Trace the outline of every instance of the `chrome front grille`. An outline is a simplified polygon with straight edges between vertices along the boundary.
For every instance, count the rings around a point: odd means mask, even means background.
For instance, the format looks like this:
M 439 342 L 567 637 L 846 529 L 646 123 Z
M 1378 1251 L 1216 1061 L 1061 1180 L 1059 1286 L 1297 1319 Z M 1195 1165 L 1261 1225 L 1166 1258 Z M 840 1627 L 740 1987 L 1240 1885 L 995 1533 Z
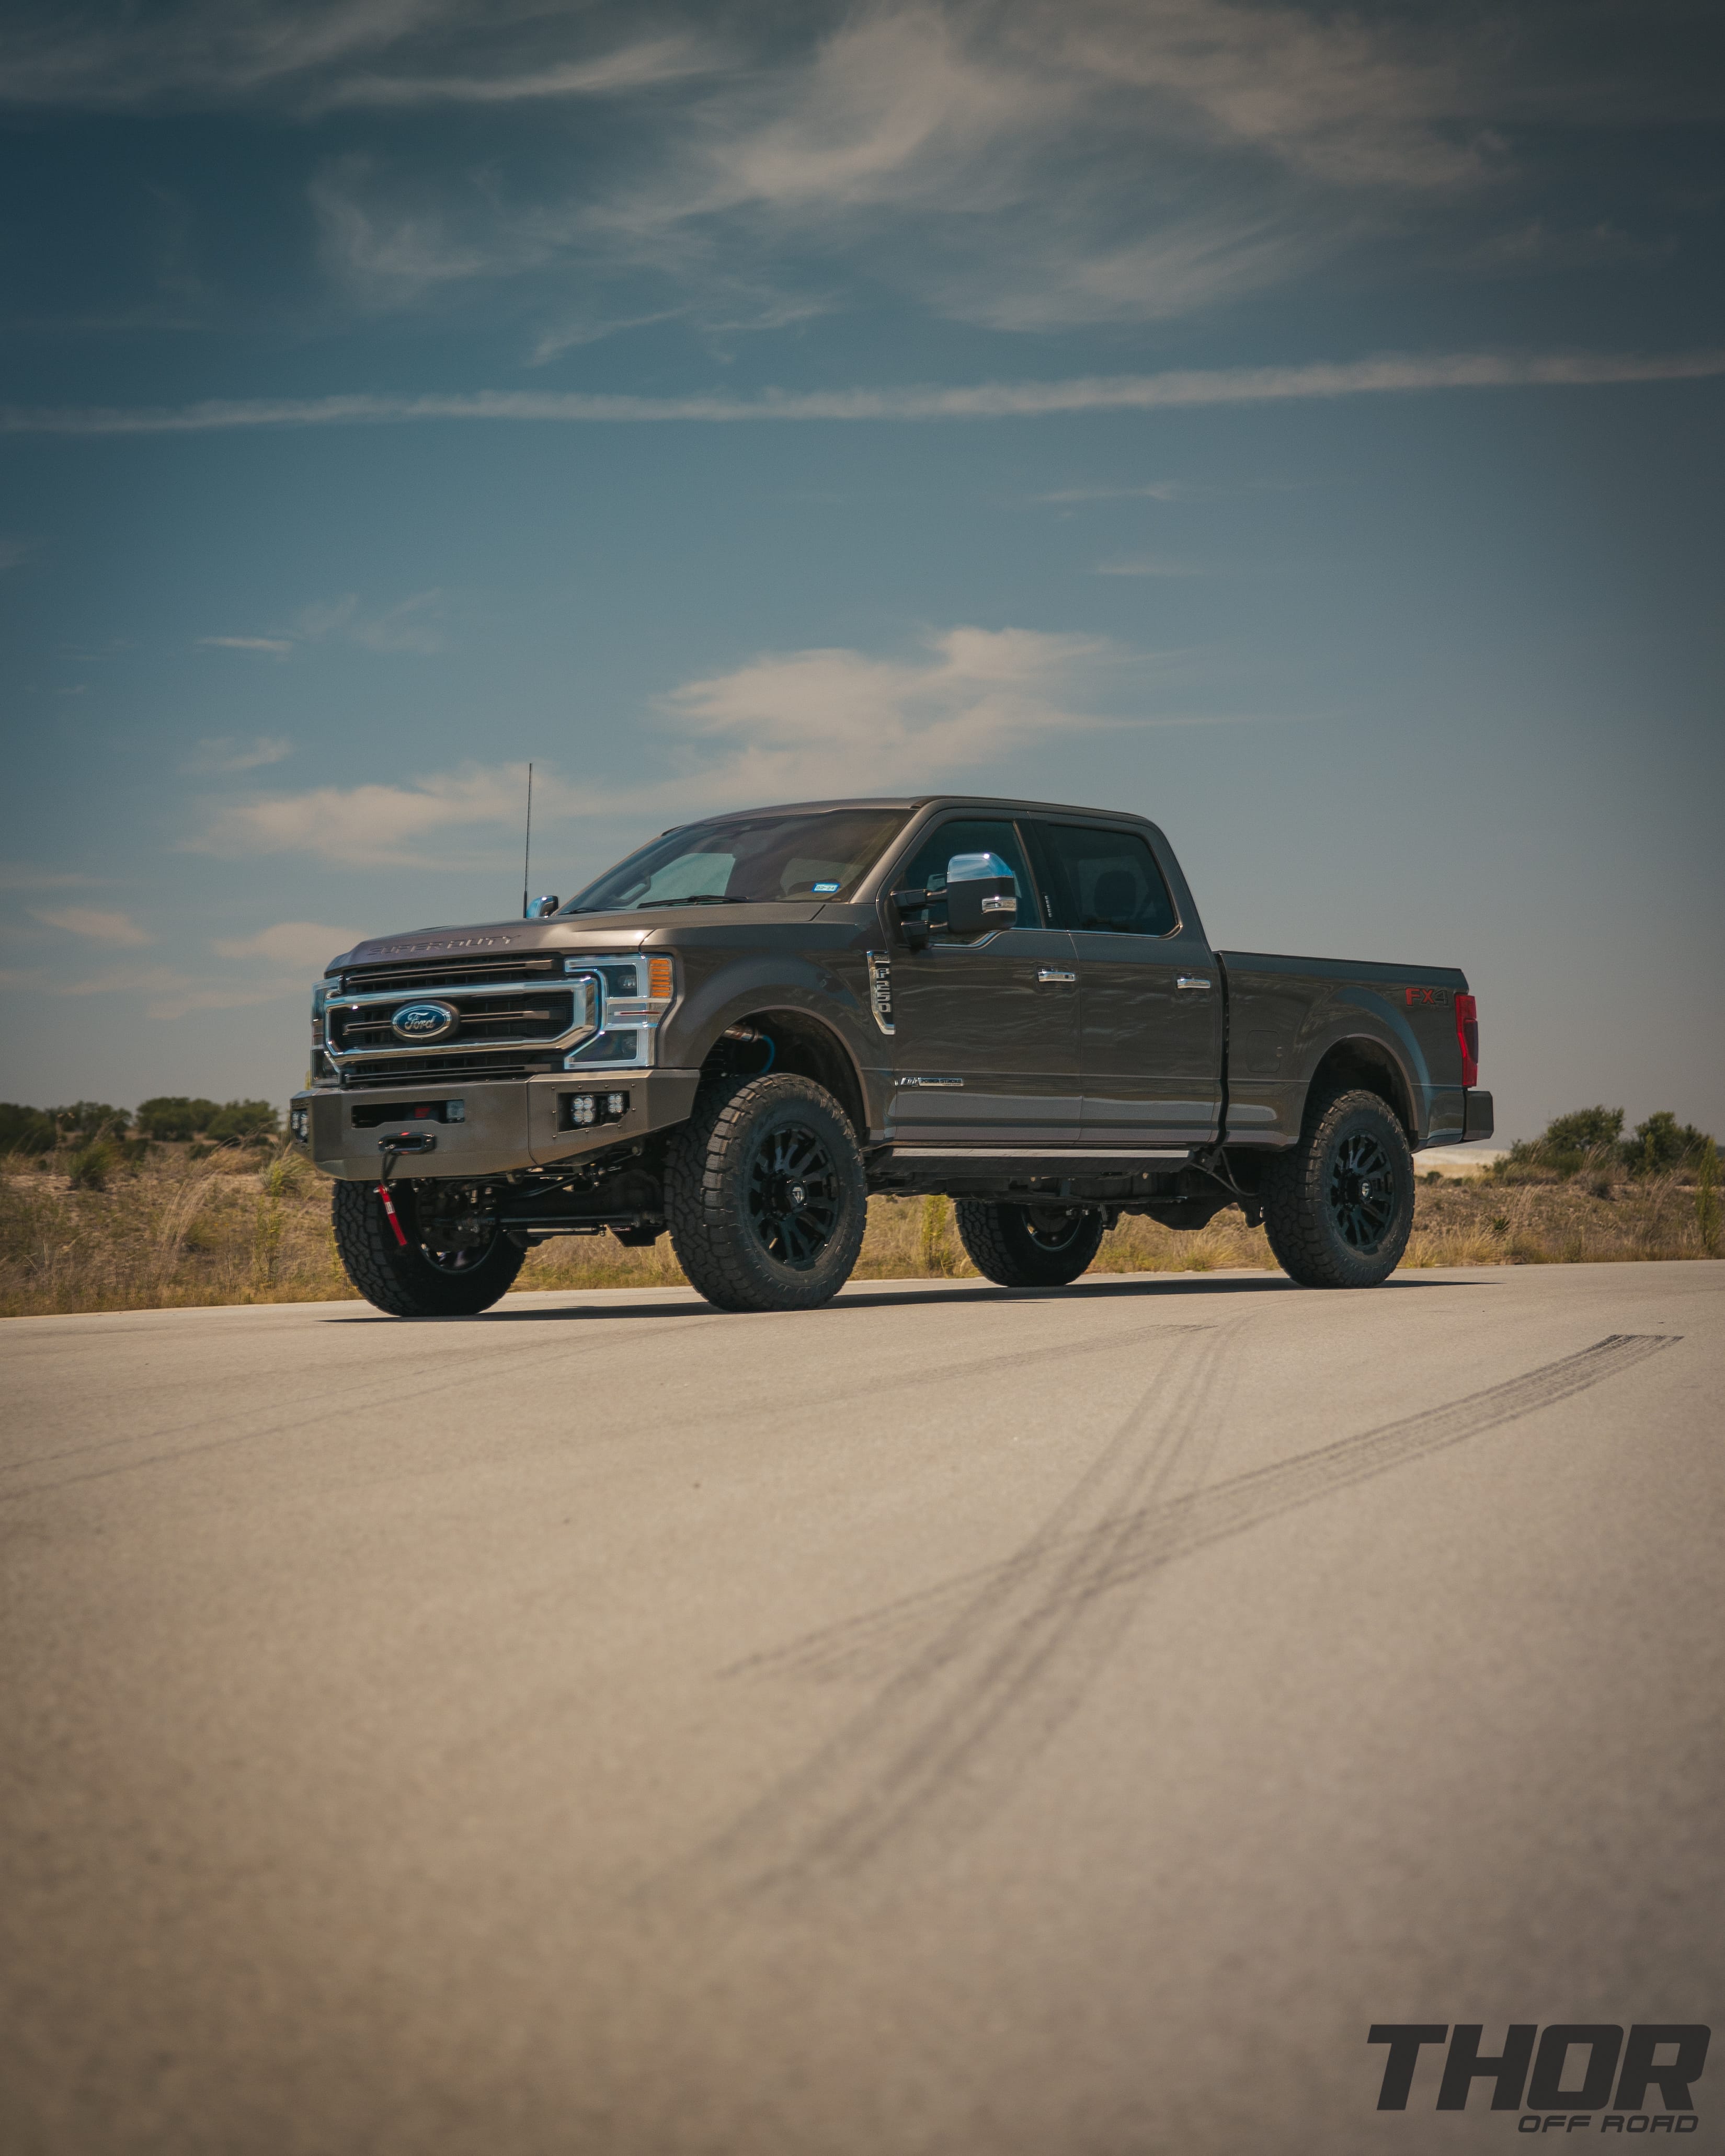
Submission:
M 578 998 L 571 986 L 561 983 L 553 989 L 517 983 L 501 991 L 449 990 L 431 999 L 449 1005 L 459 1013 L 457 1030 L 447 1038 L 467 1044 L 558 1040 L 573 1028 Z M 386 1001 L 349 1004 L 333 999 L 326 1011 L 329 1041 L 338 1052 L 399 1046 L 401 1042 L 393 1028 L 393 1010 L 415 998 L 393 991 Z
M 484 985 L 501 981 L 560 979 L 564 968 L 561 952 L 547 955 L 504 955 L 490 957 L 402 960 L 348 968 L 341 978 L 342 993 L 398 990 L 403 993 L 435 993 L 440 989 Z
M 516 1081 L 562 1069 L 563 1057 L 559 1050 L 541 1054 L 523 1055 L 471 1054 L 405 1054 L 393 1059 L 372 1060 L 361 1055 L 341 1065 L 343 1082 L 349 1086 L 378 1086 L 398 1089 L 410 1082 L 477 1081 L 498 1082 Z
M 599 1032 L 604 984 L 595 973 L 552 973 L 548 959 L 536 978 L 489 965 L 479 980 L 452 980 L 450 969 L 415 966 L 408 981 L 388 978 L 400 968 L 357 969 L 344 976 L 341 990 L 325 998 L 323 1052 L 346 1083 L 389 1082 L 412 1075 L 506 1075 L 501 1065 L 492 1070 L 491 1055 L 512 1057 L 514 1068 L 552 1068 Z M 523 1054 L 531 1045 L 547 1050 L 543 1057 Z

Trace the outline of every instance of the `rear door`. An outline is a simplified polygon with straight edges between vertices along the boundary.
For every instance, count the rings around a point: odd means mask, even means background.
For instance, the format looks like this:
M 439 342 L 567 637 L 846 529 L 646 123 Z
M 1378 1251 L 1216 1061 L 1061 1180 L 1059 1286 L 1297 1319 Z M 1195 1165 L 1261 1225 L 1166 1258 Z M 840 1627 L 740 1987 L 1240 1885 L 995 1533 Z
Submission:
M 1208 1143 L 1218 1136 L 1220 1114 L 1223 993 L 1219 973 L 1199 932 L 1183 925 L 1147 838 L 1128 828 L 1046 818 L 1035 819 L 1034 845 L 1044 880 L 1044 919 L 1070 933 L 1076 957 L 1081 1010 L 1081 1136 L 1089 1142 L 1161 1145 Z
M 953 940 L 941 923 L 942 906 L 934 906 L 930 944 L 919 954 L 896 947 L 891 959 L 896 1086 L 891 1131 L 905 1142 L 1070 1142 L 1079 1137 L 1078 1001 L 1073 939 L 1064 931 L 1040 925 L 1041 901 L 1022 830 L 1013 819 L 958 814 L 927 832 L 891 877 L 892 888 L 944 889 L 947 862 L 955 855 L 993 853 L 1014 877 L 1021 923 L 968 942 Z

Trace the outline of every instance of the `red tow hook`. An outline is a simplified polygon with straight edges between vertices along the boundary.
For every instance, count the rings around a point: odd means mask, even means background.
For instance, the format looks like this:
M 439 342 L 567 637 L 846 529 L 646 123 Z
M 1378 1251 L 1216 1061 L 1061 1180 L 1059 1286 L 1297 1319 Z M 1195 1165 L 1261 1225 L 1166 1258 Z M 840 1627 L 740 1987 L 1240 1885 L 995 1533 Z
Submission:
M 388 1181 L 398 1155 L 386 1142 L 379 1146 L 383 1156 L 383 1175 L 377 1187 L 377 1191 L 398 1246 L 407 1248 L 408 1238 L 400 1222 L 388 1189 Z
M 399 1221 L 397 1212 L 388 1192 L 387 1182 L 380 1182 L 377 1188 L 387 1216 L 399 1246 L 407 1247 L 408 1238 Z

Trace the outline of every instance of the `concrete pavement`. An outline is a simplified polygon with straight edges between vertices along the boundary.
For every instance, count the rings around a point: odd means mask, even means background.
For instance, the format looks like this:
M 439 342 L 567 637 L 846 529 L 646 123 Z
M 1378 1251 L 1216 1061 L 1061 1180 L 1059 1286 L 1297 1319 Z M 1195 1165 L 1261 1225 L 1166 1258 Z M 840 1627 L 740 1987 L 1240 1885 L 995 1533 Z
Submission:
M 0 1680 L 0 2058 L 7 2149 L 21 2156 L 1100 2156 L 1507 2150 L 1518 2129 L 1478 2082 L 1465 2115 L 1433 2111 L 1442 2049 L 1424 2051 L 1405 2112 L 1380 2113 L 1373 2023 L 1532 2023 L 1725 2022 L 1720 1938 L 1725 1265 L 1410 1271 L 1368 1294 L 1314 1294 L 1266 1275 L 1101 1276 L 1045 1296 L 966 1283 L 862 1285 L 812 1316 L 722 1317 L 683 1291 L 514 1296 L 485 1318 L 411 1326 L 347 1303 L 6 1322 Z M 1725 2028 L 1687 2144 L 1717 2148 L 1725 2122 Z

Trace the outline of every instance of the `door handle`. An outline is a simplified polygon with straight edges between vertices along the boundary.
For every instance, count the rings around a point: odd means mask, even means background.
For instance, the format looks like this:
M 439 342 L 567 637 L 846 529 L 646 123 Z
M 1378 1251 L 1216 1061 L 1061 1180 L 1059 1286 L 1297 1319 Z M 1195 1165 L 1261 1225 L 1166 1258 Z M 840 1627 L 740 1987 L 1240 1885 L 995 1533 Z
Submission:
M 1050 968 L 1040 968 L 1038 974 L 1038 982 L 1045 983 L 1076 983 L 1077 978 L 1076 972 Z
M 1177 977 L 1176 986 L 1179 991 L 1209 991 L 1213 984 L 1209 978 L 1183 974 Z

